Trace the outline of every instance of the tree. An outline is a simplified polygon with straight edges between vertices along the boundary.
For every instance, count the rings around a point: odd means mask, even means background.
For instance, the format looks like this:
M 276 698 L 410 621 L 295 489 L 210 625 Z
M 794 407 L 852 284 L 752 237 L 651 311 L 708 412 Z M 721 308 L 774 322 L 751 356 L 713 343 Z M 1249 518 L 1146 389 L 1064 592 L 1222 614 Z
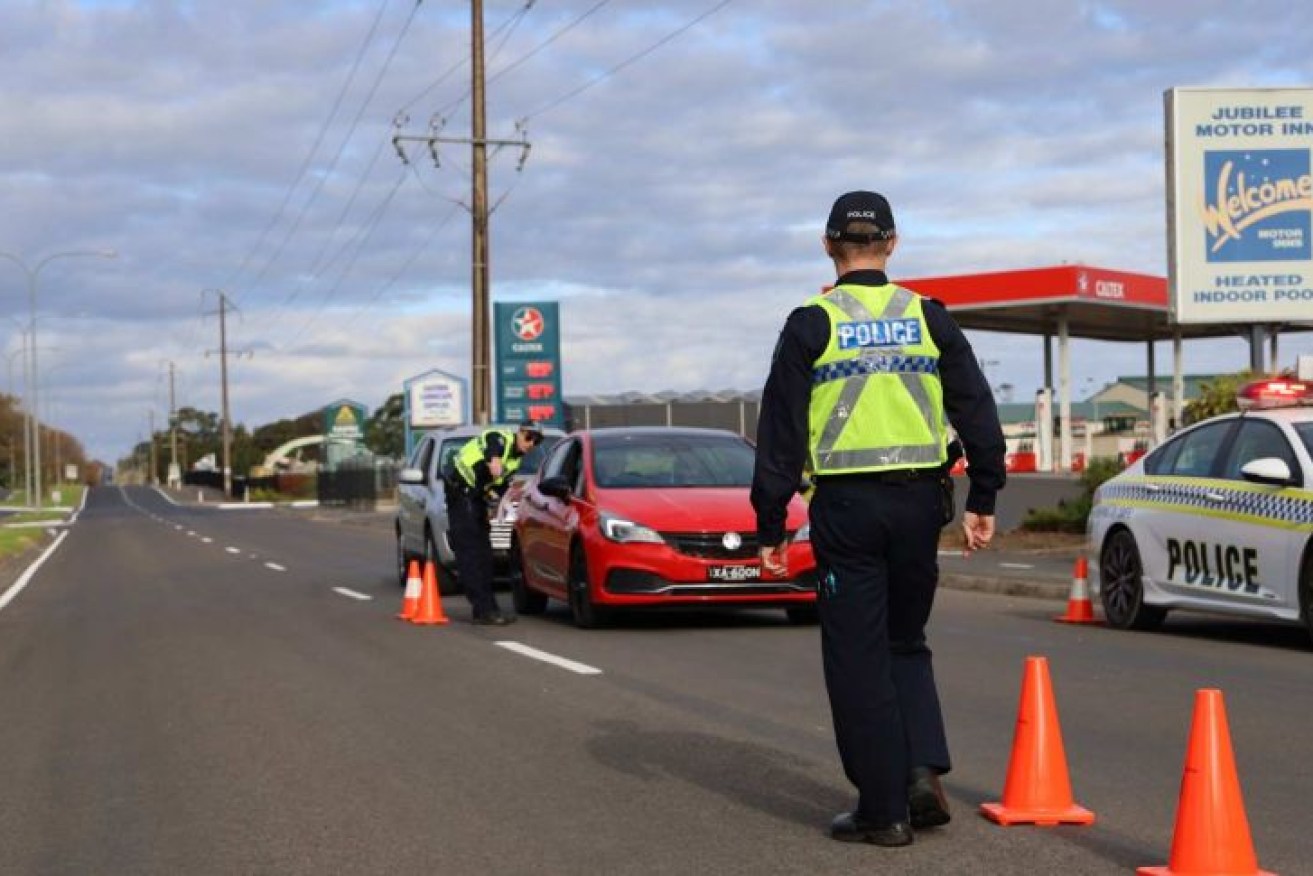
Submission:
M 387 398 L 384 402 L 367 421 L 365 431 L 365 445 L 377 455 L 399 459 L 405 455 L 404 440 L 404 401 L 402 393 L 395 393 Z
M 1184 426 L 1221 414 L 1238 410 L 1237 391 L 1246 383 L 1255 379 L 1252 371 L 1244 371 L 1234 374 L 1217 376 L 1212 380 L 1202 384 L 1200 396 L 1187 403 L 1183 411 Z

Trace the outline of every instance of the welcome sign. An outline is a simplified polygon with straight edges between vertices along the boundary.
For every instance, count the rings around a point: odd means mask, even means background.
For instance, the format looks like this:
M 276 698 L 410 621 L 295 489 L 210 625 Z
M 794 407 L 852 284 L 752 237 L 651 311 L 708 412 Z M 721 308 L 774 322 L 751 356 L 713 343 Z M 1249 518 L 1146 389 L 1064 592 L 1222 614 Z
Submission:
M 1169 269 L 1174 317 L 1180 323 L 1272 323 L 1308 319 L 1313 309 L 1313 89 L 1172 89 L 1166 92 Z

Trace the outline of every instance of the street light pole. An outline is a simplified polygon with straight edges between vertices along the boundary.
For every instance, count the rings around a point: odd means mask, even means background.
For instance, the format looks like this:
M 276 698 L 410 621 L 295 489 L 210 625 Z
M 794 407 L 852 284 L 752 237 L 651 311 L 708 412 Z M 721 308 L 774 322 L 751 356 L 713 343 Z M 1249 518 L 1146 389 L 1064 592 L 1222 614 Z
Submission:
M 28 498 L 39 508 L 43 505 L 41 477 L 40 430 L 38 399 L 38 384 L 39 380 L 36 327 L 36 305 L 39 274 L 49 262 L 60 258 L 81 257 L 117 258 L 117 253 L 112 250 L 75 250 L 55 253 L 44 257 L 33 268 L 21 257 L 8 252 L 0 251 L 0 257 L 13 262 L 26 273 L 29 303 L 30 375 L 30 387 L 32 446 L 33 450 L 32 463 L 33 474 L 32 481 L 33 494 Z
M 23 354 L 23 367 L 24 395 L 27 391 L 27 374 L 28 358 L 26 329 L 21 331 L 22 343 L 20 348 L 8 354 L 8 382 L 10 398 L 13 398 L 13 362 L 16 355 Z M 24 491 L 30 502 L 31 480 L 30 451 L 30 430 L 26 400 L 24 401 L 23 434 L 25 473 Z M 10 445 L 10 478 L 14 477 L 15 462 L 14 457 L 14 442 L 11 438 Z

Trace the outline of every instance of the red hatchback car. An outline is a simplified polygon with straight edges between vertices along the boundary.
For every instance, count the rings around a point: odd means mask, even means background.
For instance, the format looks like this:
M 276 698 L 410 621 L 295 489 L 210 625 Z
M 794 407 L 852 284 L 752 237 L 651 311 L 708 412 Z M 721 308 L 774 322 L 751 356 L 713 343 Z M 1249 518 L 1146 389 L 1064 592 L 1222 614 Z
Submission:
M 815 562 L 808 536 L 806 503 L 797 496 L 790 505 L 787 521 L 789 579 L 764 577 L 758 558 L 755 517 L 749 498 L 755 452 L 750 442 L 731 432 L 713 429 L 638 427 L 577 431 L 558 442 L 526 488 L 518 510 L 511 559 L 513 600 L 518 613 L 541 614 L 550 597 L 568 603 L 578 627 L 601 626 L 615 610 L 659 606 L 783 607 L 793 622 L 815 621 Z

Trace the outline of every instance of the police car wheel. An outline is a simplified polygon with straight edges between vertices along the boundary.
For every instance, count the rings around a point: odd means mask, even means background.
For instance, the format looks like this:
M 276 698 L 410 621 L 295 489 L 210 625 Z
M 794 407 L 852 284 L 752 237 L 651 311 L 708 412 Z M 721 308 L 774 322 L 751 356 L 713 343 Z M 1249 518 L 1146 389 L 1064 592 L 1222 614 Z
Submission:
M 573 620 L 576 626 L 582 629 L 591 629 L 604 626 L 608 618 L 606 611 L 593 602 L 586 559 L 582 546 L 577 543 L 571 547 L 570 569 L 568 579 L 568 598 Z
M 543 614 L 548 601 L 546 595 L 529 589 L 525 582 L 523 558 L 518 540 L 512 539 L 507 569 L 513 605 L 518 614 L 531 615 Z
M 1143 567 L 1134 537 L 1129 530 L 1119 529 L 1104 542 L 1100 558 L 1100 596 L 1107 623 L 1114 628 L 1144 630 L 1153 629 L 1160 625 L 1167 612 L 1163 609 L 1145 604 L 1142 579 Z

